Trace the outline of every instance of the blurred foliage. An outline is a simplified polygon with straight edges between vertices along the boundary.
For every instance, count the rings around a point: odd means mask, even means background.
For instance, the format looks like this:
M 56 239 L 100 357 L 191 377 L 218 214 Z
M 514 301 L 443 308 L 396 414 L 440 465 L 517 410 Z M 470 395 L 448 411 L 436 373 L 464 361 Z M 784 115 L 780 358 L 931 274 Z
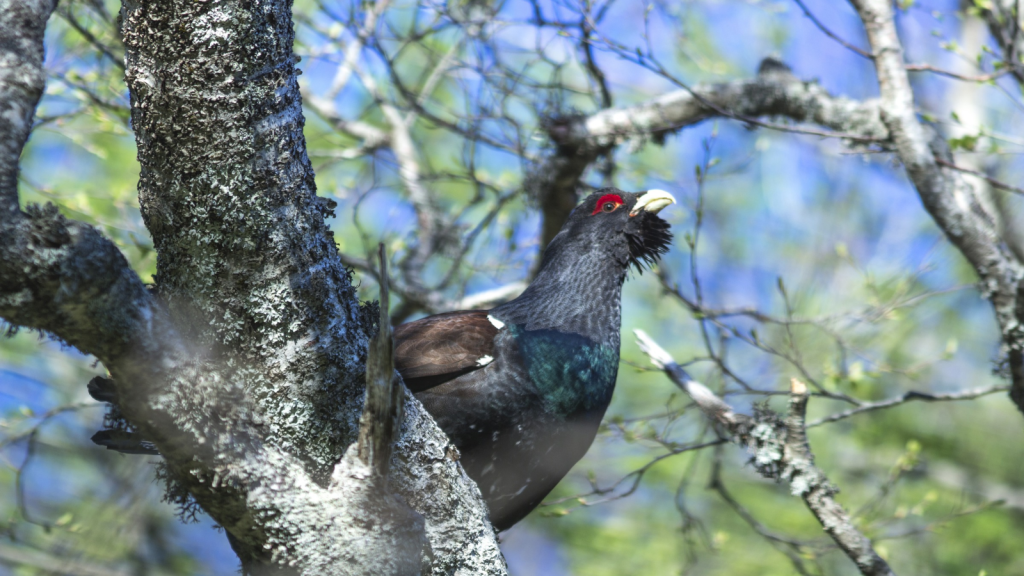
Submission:
M 840 394 L 868 402 L 914 392 L 946 392 L 998 384 L 999 344 L 990 308 L 973 287 L 974 273 L 932 223 L 889 155 L 850 152 L 839 143 L 719 121 L 689 128 L 659 143 L 639 138 L 620 147 L 585 174 L 587 185 L 672 189 L 681 204 L 664 212 L 676 232 L 675 247 L 656 271 L 629 280 L 623 300 L 623 358 L 615 400 L 595 447 L 536 513 L 502 537 L 513 574 L 673 574 L 754 576 L 857 573 L 795 496 L 753 474 L 742 451 L 730 445 L 682 450 L 715 440 L 716 434 L 662 374 L 651 371 L 629 334 L 634 327 L 647 330 L 702 380 L 744 410 L 763 400 L 780 410 L 790 377 L 801 377 L 831 396 L 811 400 L 811 420 L 850 408 Z M 393 105 L 406 117 L 422 179 L 447 234 L 425 267 L 424 281 L 450 300 L 527 278 L 537 253 L 539 220 L 527 177 L 550 151 L 543 127 L 549 119 L 601 109 L 600 84 L 588 63 L 579 9 L 602 14 L 589 43 L 617 107 L 637 103 L 693 83 L 749 77 L 765 55 L 780 55 L 800 78 L 816 78 L 832 92 L 862 99 L 875 95 L 872 64 L 825 37 L 793 3 L 777 1 L 555 3 L 475 0 L 448 4 L 395 2 L 385 12 L 346 86 L 331 96 L 331 85 L 370 3 L 295 1 L 296 25 L 304 91 L 330 100 L 342 119 L 390 131 L 381 103 Z M 220 574 L 233 572 L 237 561 L 210 523 L 180 525 L 153 482 L 154 459 L 106 453 L 87 440 L 103 418 L 84 386 L 103 366 L 33 332 L 23 331 L 0 342 L 0 524 L 13 545 L 134 574 Z M 1024 558 L 1015 548 L 1024 535 L 1024 466 L 1021 417 L 1004 394 L 963 402 L 912 402 L 813 428 L 809 436 L 819 464 L 842 490 L 840 499 L 899 574 L 1023 574 Z M 135 187 L 138 176 L 116 26 L 117 1 L 65 0 L 47 32 L 48 89 L 22 163 L 21 201 L 56 203 L 67 216 L 94 224 L 117 243 L 144 281 L 151 282 L 157 260 L 140 215 Z M 310 107 L 305 132 L 320 194 L 339 201 L 333 226 L 342 252 L 363 258 L 383 239 L 399 264 L 422 239 L 398 157 L 386 146 L 373 146 Z M 952 146 L 1006 182 L 1020 181 L 1021 90 L 1008 78 L 970 86 L 933 75 L 913 76 L 918 101 L 949 135 Z M 910 60 L 946 67 L 993 64 L 994 55 L 962 39 L 974 21 L 950 2 L 905 2 L 898 18 Z M 864 36 L 848 5 L 806 2 L 836 33 L 854 43 Z M 664 74 L 630 62 L 626 48 L 657 55 Z M 50 574 L 29 564 L 7 567 L 0 546 L 0 574 Z M 362 298 L 376 293 L 372 276 L 360 273 Z M 727 376 L 710 351 L 734 372 Z M 703 308 L 696 313 L 677 294 Z

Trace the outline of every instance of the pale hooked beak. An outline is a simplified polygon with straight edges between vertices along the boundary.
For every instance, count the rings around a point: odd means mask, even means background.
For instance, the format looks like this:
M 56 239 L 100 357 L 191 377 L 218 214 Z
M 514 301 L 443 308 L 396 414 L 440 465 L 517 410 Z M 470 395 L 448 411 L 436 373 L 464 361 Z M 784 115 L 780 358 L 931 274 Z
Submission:
M 658 189 L 651 189 L 638 198 L 635 206 L 630 212 L 630 216 L 635 216 L 641 211 L 656 213 L 668 206 L 668 205 L 676 203 L 675 198 L 666 191 Z

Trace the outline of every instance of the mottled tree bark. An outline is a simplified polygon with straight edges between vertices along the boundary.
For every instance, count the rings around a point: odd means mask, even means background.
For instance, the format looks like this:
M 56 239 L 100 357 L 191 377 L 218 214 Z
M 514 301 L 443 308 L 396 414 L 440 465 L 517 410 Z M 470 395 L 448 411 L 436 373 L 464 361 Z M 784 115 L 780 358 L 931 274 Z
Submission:
M 30 133 L 35 108 L 43 92 L 45 77 L 42 66 L 43 56 L 42 41 L 46 22 L 56 5 L 56 0 L 36 0 L 21 2 L 14 0 L 1 0 L 0 5 L 0 28 L 4 33 L 4 41 L 0 48 L 0 152 L 0 222 L 5 222 L 18 217 L 17 182 L 19 157 Z
M 141 167 L 140 202 L 159 257 L 155 289 L 146 289 L 115 246 L 91 227 L 62 217 L 53 207 L 18 209 L 17 162 L 43 88 L 42 36 L 53 2 L 0 2 L 0 35 L 13 40 L 0 45 L 0 93 L 4 112 L 0 126 L 0 194 L 4 216 L 0 223 L 0 316 L 15 325 L 41 329 L 98 358 L 111 373 L 117 403 L 127 420 L 161 451 L 175 495 L 187 491 L 227 532 L 246 572 L 256 574 L 504 574 L 505 567 L 477 487 L 461 471 L 445 436 L 408 394 L 389 482 L 382 482 L 354 446 L 362 406 L 366 352 L 374 316 L 360 306 L 325 223 L 327 204 L 317 196 L 302 132 L 303 120 L 296 77 L 290 2 L 194 1 L 126 1 L 121 9 L 128 83 Z
M 302 131 L 303 121 L 291 47 L 293 40 L 288 2 L 163 2 L 125 3 L 122 15 L 129 91 L 141 167 L 139 194 L 143 215 L 159 255 L 156 282 L 161 299 L 174 309 L 178 328 L 213 360 L 231 365 L 267 421 L 267 436 L 284 449 L 302 455 L 314 477 L 325 475 L 351 437 L 356 422 L 335 418 L 341 413 L 358 416 L 362 357 L 367 345 L 369 327 L 359 311 L 348 276 L 338 259 L 325 221 L 326 204 L 317 197 Z

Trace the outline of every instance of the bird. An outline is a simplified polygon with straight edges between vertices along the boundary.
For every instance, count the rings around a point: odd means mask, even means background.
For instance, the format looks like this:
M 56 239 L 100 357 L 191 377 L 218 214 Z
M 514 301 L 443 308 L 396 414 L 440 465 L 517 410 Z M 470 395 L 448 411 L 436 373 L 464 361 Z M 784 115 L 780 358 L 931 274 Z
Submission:
M 672 238 L 668 223 L 657 214 L 676 200 L 666 191 L 654 189 L 634 193 L 605 187 L 589 195 L 572 212 L 561 229 L 545 249 L 537 275 L 520 296 L 493 309 L 445 312 L 400 325 L 394 329 L 394 365 L 408 387 L 459 451 L 459 459 L 467 475 L 477 483 L 489 511 L 490 521 L 499 532 L 511 527 L 536 508 L 590 448 L 615 388 L 620 352 L 621 292 L 631 266 L 639 273 L 668 251 Z
M 669 250 L 672 238 L 668 223 L 657 214 L 676 201 L 670 193 L 655 189 L 634 193 L 606 187 L 588 196 L 577 206 L 545 250 L 536 277 L 519 297 L 492 309 L 446 312 L 403 324 L 393 329 L 395 367 L 408 387 L 458 449 L 465 473 L 478 484 L 496 530 L 505 531 L 530 513 L 583 456 L 592 444 L 615 387 L 620 349 L 621 291 L 631 265 L 639 274 Z M 159 454 L 155 447 L 135 431 L 120 428 L 100 431 L 93 438 L 93 442 L 124 453 Z M 112 381 L 97 376 L 88 386 L 90 394 L 99 401 L 117 403 Z

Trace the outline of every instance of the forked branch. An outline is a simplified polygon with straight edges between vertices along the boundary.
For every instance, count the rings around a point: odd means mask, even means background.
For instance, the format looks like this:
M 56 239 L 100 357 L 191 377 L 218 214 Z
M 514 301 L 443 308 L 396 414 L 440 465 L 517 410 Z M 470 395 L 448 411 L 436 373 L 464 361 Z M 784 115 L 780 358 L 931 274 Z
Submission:
M 691 397 L 704 414 L 711 419 L 730 440 L 746 448 L 754 455 L 753 462 L 755 469 L 766 478 L 787 481 L 793 494 L 801 497 L 825 530 L 865 576 L 894 576 L 892 570 L 873 548 L 870 540 L 854 526 L 850 516 L 834 498 L 838 490 L 816 466 L 807 440 L 805 419 L 808 396 L 807 386 L 796 379 L 792 380 L 788 418 L 783 419 L 772 411 L 758 408 L 752 417 L 736 413 L 731 406 L 702 384 L 692 379 L 672 357 L 642 330 L 635 330 L 639 346 L 650 358 L 653 364 L 664 371 L 673 382 Z

